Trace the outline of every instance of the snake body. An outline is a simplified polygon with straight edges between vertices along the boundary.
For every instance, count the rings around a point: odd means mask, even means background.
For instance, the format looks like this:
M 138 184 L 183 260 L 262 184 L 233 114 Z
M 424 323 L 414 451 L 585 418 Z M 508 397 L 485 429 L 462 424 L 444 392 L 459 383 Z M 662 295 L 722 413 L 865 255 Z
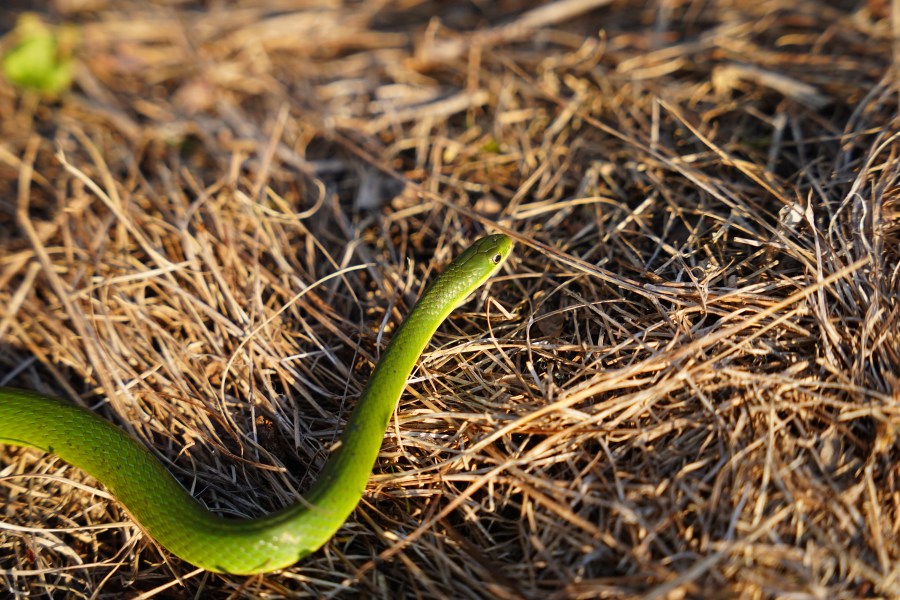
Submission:
M 329 457 L 315 483 L 299 501 L 276 512 L 256 518 L 240 519 L 215 515 L 193 498 L 149 451 L 118 428 L 93 413 L 68 402 L 41 394 L 0 387 L 0 442 L 34 448 L 57 455 L 95 477 L 121 502 L 135 521 L 162 546 L 183 560 L 210 571 L 235 574 L 252 574 L 284 568 L 320 548 L 338 530 L 357 505 L 365 489 L 388 424 L 408 378 L 424 348 L 445 318 L 500 267 L 511 251 L 513 242 L 506 235 L 494 234 L 480 239 L 463 252 L 436 278 L 395 333 L 374 370 L 347 423 L 339 444 Z

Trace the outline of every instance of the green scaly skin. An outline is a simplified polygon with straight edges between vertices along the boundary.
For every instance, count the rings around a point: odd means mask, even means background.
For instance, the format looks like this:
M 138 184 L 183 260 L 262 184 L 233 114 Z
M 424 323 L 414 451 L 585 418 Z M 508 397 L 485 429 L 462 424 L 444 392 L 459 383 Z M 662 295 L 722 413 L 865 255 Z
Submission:
M 252 574 L 284 568 L 320 548 L 338 530 L 357 505 L 365 489 L 393 411 L 419 356 L 442 321 L 498 269 L 512 250 L 512 242 L 506 235 L 490 235 L 475 242 L 437 277 L 392 338 L 351 415 L 337 449 L 331 455 L 315 483 L 301 501 L 272 514 L 252 519 L 237 519 L 217 516 L 193 498 L 149 451 L 113 425 L 86 410 L 56 398 L 8 388 L 0 388 L 0 442 L 36 448 L 57 455 L 98 479 L 126 508 L 134 520 L 161 545 L 183 560 L 210 571 L 235 574 Z

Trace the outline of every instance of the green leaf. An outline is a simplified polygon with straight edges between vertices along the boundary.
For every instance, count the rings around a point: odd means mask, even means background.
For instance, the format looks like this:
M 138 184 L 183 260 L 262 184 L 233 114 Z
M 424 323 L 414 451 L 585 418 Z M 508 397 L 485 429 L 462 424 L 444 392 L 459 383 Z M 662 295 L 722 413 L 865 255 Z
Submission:
M 64 26 L 52 29 L 43 23 L 39 17 L 33 14 L 25 14 L 20 17 L 13 35 L 18 39 L 18 43 L 2 57 L 2 73 L 8 81 L 22 88 L 35 90 L 49 96 L 55 96 L 70 86 L 73 77 L 74 67 L 72 52 L 77 36 L 76 30 L 70 26 Z

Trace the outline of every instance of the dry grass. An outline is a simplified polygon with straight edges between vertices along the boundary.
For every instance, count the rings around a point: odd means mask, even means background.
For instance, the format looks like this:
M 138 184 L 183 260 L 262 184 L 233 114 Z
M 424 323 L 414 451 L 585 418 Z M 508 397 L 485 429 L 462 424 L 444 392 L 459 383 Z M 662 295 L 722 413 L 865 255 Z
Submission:
M 0 469 L 0 590 L 35 597 L 275 598 L 301 596 L 456 598 L 900 597 L 900 123 L 898 119 L 900 3 L 755 0 L 672 2 L 561 1 L 566 13 L 526 12 L 527 3 L 303 2 L 275 0 L 213 10 L 174 0 L 56 0 L 53 17 L 82 26 L 77 88 L 54 103 L 0 85 L 0 383 L 62 395 L 95 409 L 146 443 L 209 506 L 229 514 L 259 515 L 288 503 L 313 480 L 383 345 L 430 277 L 471 239 L 497 229 L 516 236 L 517 250 L 504 272 L 442 327 L 401 401 L 363 503 L 328 547 L 286 572 L 249 579 L 201 573 L 159 551 L 89 477 L 35 452 L 5 448 Z

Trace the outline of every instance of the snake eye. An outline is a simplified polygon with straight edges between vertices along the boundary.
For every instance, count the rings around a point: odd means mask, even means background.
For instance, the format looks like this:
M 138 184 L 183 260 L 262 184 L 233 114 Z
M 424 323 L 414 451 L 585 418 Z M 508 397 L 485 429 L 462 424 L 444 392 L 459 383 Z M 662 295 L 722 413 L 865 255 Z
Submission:
M 491 260 L 495 265 L 500 263 L 502 260 L 502 255 L 498 253 L 493 256 Z

